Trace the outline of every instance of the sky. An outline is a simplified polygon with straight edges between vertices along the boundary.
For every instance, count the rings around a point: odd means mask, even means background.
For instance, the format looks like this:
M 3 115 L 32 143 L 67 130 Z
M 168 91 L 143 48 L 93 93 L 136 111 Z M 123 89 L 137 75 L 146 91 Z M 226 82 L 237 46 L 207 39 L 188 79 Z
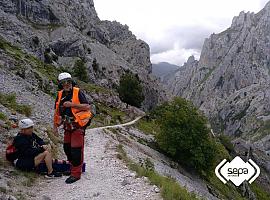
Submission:
M 204 40 L 209 37 L 212 33 L 218 33 L 223 31 L 230 27 L 234 16 L 238 16 L 241 11 L 258 13 L 269 0 L 165 0 L 94 0 L 95 8 L 100 19 L 103 20 L 117 21 L 124 25 L 126 24 L 136 37 L 143 40 L 150 45 L 151 63 L 167 62 L 181 66 L 187 60 L 189 56 L 194 55 L 198 60 Z

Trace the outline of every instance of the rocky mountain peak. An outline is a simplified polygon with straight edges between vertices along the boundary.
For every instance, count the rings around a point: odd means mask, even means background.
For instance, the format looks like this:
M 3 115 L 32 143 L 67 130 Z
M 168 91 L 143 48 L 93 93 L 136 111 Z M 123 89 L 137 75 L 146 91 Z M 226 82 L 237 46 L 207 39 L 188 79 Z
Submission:
M 220 133 L 223 132 L 229 135 L 240 136 L 253 141 L 266 141 L 265 137 L 269 134 L 268 124 L 270 123 L 269 118 L 270 109 L 269 105 L 270 97 L 269 93 L 270 67 L 270 59 L 269 55 L 270 43 L 269 37 L 270 23 L 269 13 L 270 9 L 270 3 L 269 3 L 258 14 L 241 12 L 238 16 L 233 18 L 232 25 L 226 30 L 218 34 L 213 34 L 205 40 L 199 61 L 195 62 L 190 58 L 184 66 L 183 65 L 177 73 L 168 80 L 167 85 L 170 90 L 176 95 L 189 99 L 205 113 L 209 118 L 215 131 Z M 266 143 L 261 148 L 266 151 L 268 147 Z
M 187 61 L 187 64 L 190 64 L 194 62 L 195 61 L 195 57 L 193 55 L 189 57 Z

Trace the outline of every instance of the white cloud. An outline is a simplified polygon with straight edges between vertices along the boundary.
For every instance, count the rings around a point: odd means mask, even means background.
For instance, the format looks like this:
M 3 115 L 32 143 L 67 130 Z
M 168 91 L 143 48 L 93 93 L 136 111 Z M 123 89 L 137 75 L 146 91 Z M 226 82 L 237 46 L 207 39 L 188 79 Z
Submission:
M 267 2 L 267 0 L 181 0 L 135 0 L 94 0 L 95 6 L 99 17 L 103 20 L 116 20 L 123 24 L 127 24 L 132 32 L 139 38 L 147 42 L 150 46 L 152 55 L 151 56 L 152 62 L 160 61 L 164 61 L 176 64 L 182 64 L 194 51 L 198 53 L 205 38 L 209 36 L 213 32 L 217 33 L 222 31 L 229 27 L 234 16 L 238 16 L 241 10 L 254 12 L 258 12 Z
M 200 51 L 193 49 L 185 49 L 178 47 L 173 47 L 175 48 L 171 49 L 170 50 L 155 54 L 152 55 L 151 58 L 152 63 L 156 63 L 163 62 L 169 60 L 170 62 L 179 66 L 183 65 L 184 62 L 186 62 L 188 57 L 192 55 L 194 55 L 195 59 L 197 59 L 198 60 L 200 55 Z

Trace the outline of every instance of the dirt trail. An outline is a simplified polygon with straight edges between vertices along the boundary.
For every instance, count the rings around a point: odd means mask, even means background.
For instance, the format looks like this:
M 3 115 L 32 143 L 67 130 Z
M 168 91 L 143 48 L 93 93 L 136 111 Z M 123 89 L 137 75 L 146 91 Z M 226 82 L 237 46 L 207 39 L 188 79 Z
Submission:
M 158 200 L 162 199 L 159 193 L 156 193 L 153 186 L 146 182 L 141 178 L 136 178 L 134 173 L 129 170 L 122 161 L 116 158 L 116 151 L 117 143 L 104 133 L 103 129 L 110 128 L 116 128 L 133 124 L 141 118 L 137 118 L 131 122 L 121 125 L 109 126 L 91 129 L 87 130 L 85 138 L 85 153 L 86 171 L 82 176 L 81 180 L 69 185 L 65 183 L 66 177 L 50 180 L 46 180 L 42 179 L 34 189 L 36 190 L 34 199 L 71 200 L 91 199 L 100 200 Z

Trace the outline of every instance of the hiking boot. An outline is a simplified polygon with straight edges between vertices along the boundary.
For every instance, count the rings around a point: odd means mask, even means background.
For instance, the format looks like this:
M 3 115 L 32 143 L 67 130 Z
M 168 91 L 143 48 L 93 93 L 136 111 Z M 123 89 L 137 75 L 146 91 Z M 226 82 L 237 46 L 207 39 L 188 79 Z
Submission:
M 62 174 L 58 172 L 53 171 L 52 173 L 45 175 L 45 178 L 51 179 L 52 178 L 62 177 Z
M 65 182 L 68 184 L 74 183 L 75 182 L 79 180 L 81 178 L 77 178 L 73 176 L 69 176 L 71 177 L 67 178 Z

